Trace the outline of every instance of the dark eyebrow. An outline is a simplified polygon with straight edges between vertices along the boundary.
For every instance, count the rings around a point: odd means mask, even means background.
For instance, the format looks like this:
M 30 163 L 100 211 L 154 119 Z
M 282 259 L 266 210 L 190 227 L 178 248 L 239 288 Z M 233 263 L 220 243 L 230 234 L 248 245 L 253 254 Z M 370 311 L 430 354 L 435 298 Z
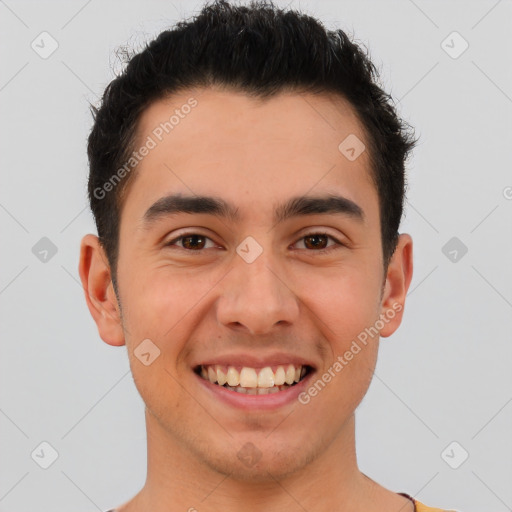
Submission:
M 301 196 L 293 198 L 283 205 L 276 207 L 274 215 L 274 223 L 276 224 L 284 221 L 292 217 L 299 216 L 319 214 L 342 214 L 353 218 L 360 221 L 364 221 L 364 213 L 361 207 L 351 200 L 342 196 L 334 195 L 328 195 L 319 197 Z
M 238 208 L 219 198 L 204 196 L 184 196 L 180 194 L 176 194 L 160 198 L 145 212 L 143 220 L 146 227 L 161 218 L 174 214 L 184 213 L 189 214 L 207 214 L 225 218 L 238 222 L 241 218 Z M 301 196 L 292 198 L 283 205 L 278 205 L 274 211 L 274 224 L 280 223 L 292 217 L 319 214 L 342 214 L 360 221 L 364 220 L 364 213 L 361 207 L 348 198 L 336 195 L 328 195 L 319 197 Z
M 174 194 L 159 199 L 146 211 L 143 218 L 144 224 L 148 225 L 161 218 L 167 216 L 180 213 L 195 214 L 208 214 L 220 217 L 224 217 L 235 222 L 240 219 L 238 209 L 221 199 L 212 197 L 202 196 L 184 196 L 180 194 Z

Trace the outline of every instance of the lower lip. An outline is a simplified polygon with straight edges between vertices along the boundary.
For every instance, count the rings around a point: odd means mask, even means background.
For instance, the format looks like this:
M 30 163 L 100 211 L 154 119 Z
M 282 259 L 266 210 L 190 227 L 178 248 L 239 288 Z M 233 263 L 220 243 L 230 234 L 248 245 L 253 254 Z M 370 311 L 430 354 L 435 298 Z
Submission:
M 249 395 L 229 390 L 217 384 L 214 384 L 198 375 L 194 371 L 194 374 L 206 391 L 216 398 L 231 406 L 244 410 L 273 410 L 298 401 L 298 396 L 307 388 L 310 378 L 314 375 L 315 371 L 310 371 L 303 379 L 294 385 L 287 389 L 279 392 L 262 395 Z

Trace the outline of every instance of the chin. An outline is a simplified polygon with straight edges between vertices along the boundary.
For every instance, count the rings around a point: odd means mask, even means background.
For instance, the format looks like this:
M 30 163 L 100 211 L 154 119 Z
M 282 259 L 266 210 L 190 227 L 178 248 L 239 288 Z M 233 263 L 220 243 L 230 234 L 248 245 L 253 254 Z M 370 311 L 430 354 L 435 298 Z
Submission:
M 260 442 L 256 441 L 250 441 L 239 443 L 241 447 L 233 453 L 233 443 L 223 449 L 220 445 L 214 453 L 211 447 L 207 454 L 203 454 L 203 462 L 216 472 L 228 476 L 234 481 L 257 483 L 273 483 L 292 475 L 308 465 L 315 457 L 311 446 L 300 442 L 298 447 L 281 445 L 276 446 L 263 438 Z M 307 445 L 308 452 L 304 452 Z

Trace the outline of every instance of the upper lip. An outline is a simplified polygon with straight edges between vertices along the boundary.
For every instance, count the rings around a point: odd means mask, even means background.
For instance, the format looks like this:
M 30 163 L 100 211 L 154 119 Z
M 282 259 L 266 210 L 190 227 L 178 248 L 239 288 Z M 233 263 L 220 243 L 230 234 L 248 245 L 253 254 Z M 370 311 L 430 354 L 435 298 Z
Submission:
M 315 365 L 309 360 L 293 354 L 279 353 L 258 356 L 253 354 L 232 353 L 223 355 L 217 355 L 213 357 L 205 359 L 193 364 L 193 369 L 201 365 L 206 366 L 220 365 L 223 366 L 238 366 L 256 368 L 263 368 L 269 366 L 274 366 L 292 364 L 295 366 L 309 366 L 314 369 Z

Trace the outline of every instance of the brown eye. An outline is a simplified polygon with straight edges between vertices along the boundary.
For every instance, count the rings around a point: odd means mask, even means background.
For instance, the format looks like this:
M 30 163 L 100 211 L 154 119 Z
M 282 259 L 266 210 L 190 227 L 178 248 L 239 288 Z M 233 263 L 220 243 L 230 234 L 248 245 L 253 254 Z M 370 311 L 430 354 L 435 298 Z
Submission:
M 295 245 L 299 249 L 305 250 L 311 253 L 313 252 L 325 254 L 331 251 L 343 248 L 344 244 L 332 236 L 321 232 L 314 233 L 315 232 L 304 235 Z
M 194 233 L 186 233 L 172 240 L 165 245 L 168 247 L 175 247 L 189 251 L 200 252 L 204 249 L 215 247 L 215 243 L 208 237 L 200 234 Z
M 186 249 L 197 250 L 203 249 L 206 243 L 206 237 L 199 235 L 189 235 L 187 236 L 181 237 L 183 247 Z
M 305 245 L 308 249 L 324 249 L 327 247 L 329 236 L 321 234 L 311 234 L 313 235 L 308 235 L 304 237 L 304 241 Z

